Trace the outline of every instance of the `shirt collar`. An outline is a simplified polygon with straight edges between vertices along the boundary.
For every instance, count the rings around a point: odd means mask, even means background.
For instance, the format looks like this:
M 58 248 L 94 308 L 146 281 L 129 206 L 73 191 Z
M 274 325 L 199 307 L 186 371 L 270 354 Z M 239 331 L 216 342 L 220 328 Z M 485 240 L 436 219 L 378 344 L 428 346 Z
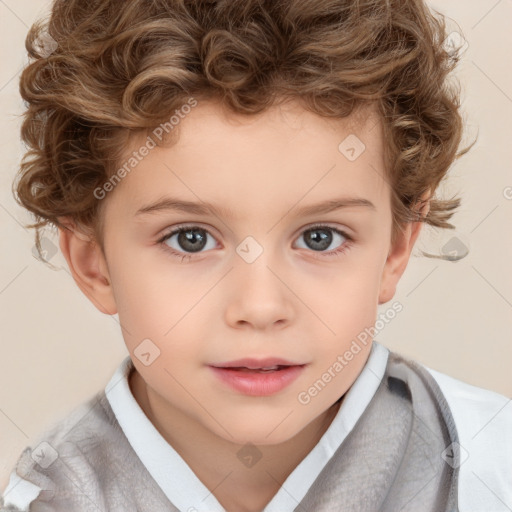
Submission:
M 222 506 L 176 451 L 162 436 L 147 417 L 131 393 L 128 380 L 129 374 L 134 368 L 131 358 L 127 356 L 120 365 L 105 388 L 105 394 L 120 426 L 136 454 L 172 504 L 180 510 L 195 510 L 199 512 L 225 512 Z M 325 466 L 346 437 L 354 427 L 373 397 L 383 377 L 390 351 L 374 339 L 368 359 L 360 374 L 347 392 L 336 416 L 318 443 L 293 471 L 273 498 L 262 512 L 292 512 L 300 502 Z

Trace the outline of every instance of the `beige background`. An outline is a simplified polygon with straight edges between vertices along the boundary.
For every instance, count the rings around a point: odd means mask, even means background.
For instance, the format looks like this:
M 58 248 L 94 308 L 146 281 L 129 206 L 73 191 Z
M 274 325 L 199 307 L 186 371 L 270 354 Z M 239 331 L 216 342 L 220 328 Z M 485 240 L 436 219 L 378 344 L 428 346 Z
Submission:
M 425 229 L 416 248 L 436 253 L 453 235 L 470 247 L 470 256 L 456 263 L 418 256 L 411 260 L 395 298 L 403 304 L 403 311 L 375 337 L 380 342 L 435 369 L 472 384 L 512 396 L 511 360 L 512 292 L 512 239 L 511 235 L 512 199 L 507 199 L 505 192 L 512 184 L 512 68 L 507 64 L 512 46 L 512 2 L 508 0 L 439 0 L 428 4 L 449 16 L 450 30 L 461 31 L 469 44 L 458 72 L 462 85 L 463 105 L 467 122 L 467 142 L 479 130 L 479 141 L 470 154 L 462 158 L 452 169 L 445 193 L 460 192 L 464 200 L 462 208 L 454 218 L 457 232 L 437 233 Z M 21 226 L 32 219 L 16 205 L 11 194 L 11 183 L 22 154 L 19 131 L 22 104 L 18 92 L 19 72 L 26 61 L 24 39 L 29 26 L 47 7 L 47 2 L 36 0 L 0 0 L 0 109 L 2 170 L 0 174 L 0 224 L 1 234 L 0 303 L 1 354 L 0 361 L 0 489 L 7 484 L 8 476 L 21 452 L 48 425 L 104 387 L 121 360 L 127 355 L 116 317 L 103 316 L 75 286 L 60 252 L 51 258 L 51 263 L 62 268 L 54 272 L 33 257 L 33 233 Z M 57 237 L 48 235 L 57 247 Z

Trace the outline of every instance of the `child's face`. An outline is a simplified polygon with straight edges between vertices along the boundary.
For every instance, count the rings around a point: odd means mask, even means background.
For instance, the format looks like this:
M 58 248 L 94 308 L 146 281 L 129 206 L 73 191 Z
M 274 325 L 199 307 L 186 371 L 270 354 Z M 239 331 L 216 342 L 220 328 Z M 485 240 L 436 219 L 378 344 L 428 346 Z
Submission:
M 178 144 L 152 149 L 105 199 L 105 254 L 108 267 L 99 262 L 111 285 L 86 292 L 102 305 L 113 304 L 108 313 L 118 312 L 124 338 L 136 368 L 146 383 L 155 409 L 195 422 L 231 442 L 271 444 L 288 440 L 324 412 L 347 391 L 365 364 L 371 346 L 370 339 L 341 371 L 336 364 L 360 333 L 375 324 L 378 304 L 390 301 L 409 257 L 411 239 L 391 248 L 391 193 L 384 176 L 382 129 L 373 114 L 360 126 L 349 126 L 348 120 L 328 121 L 291 104 L 251 119 L 230 115 L 231 122 L 214 103 L 199 103 L 181 123 Z M 236 389 L 217 375 L 233 375 L 234 370 L 213 370 L 211 366 L 247 358 L 278 358 L 303 365 L 283 388 L 260 373 Z M 217 207 L 217 214 L 168 209 L 136 214 L 140 209 L 165 198 Z M 355 198 L 371 202 L 374 206 L 356 205 L 318 213 L 302 213 L 303 209 L 332 201 Z M 365 143 L 367 149 L 353 162 L 338 149 L 341 142 L 352 133 Z M 148 367 L 133 353 L 146 338 L 147 350 L 154 357 L 153 343 L 161 352 Z M 173 236 L 163 243 L 157 241 L 182 225 L 196 227 L 195 238 Z M 325 228 L 306 233 L 315 223 L 345 232 L 352 240 Z M 316 394 L 307 391 L 321 379 L 324 387 Z M 143 145 L 144 139 L 134 142 L 126 157 Z M 331 368 L 331 378 L 321 377 Z

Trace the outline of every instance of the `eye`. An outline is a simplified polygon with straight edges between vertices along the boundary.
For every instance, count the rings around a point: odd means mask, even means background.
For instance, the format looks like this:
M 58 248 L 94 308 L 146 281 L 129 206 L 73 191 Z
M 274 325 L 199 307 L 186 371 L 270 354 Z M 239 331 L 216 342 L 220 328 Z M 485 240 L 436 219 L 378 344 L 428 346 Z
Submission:
M 322 225 L 316 225 L 309 228 L 303 232 L 299 239 L 304 238 L 305 243 L 301 248 L 310 249 L 315 252 L 325 252 L 330 246 L 331 250 L 325 255 L 337 255 L 347 250 L 350 245 L 352 238 L 344 232 L 333 227 Z M 331 246 L 334 242 L 335 245 L 334 250 Z M 347 240 L 347 243 L 343 244 L 343 240 Z M 338 245 L 335 244 L 339 241 Z
M 188 253 L 196 253 L 200 252 L 204 249 L 211 249 L 217 247 L 215 242 L 209 244 L 208 237 L 213 238 L 211 234 L 205 229 L 198 226 L 182 226 L 163 236 L 158 242 L 160 244 L 173 255 L 177 257 L 188 258 L 192 257 Z

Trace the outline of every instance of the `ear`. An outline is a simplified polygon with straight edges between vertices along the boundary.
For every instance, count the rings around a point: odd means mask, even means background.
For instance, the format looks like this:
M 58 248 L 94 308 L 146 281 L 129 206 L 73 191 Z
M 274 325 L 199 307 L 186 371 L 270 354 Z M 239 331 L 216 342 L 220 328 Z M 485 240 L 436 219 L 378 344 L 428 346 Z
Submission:
M 409 222 L 404 227 L 403 232 L 399 232 L 394 243 L 390 249 L 382 274 L 379 295 L 379 305 L 388 302 L 394 297 L 398 283 L 406 268 L 409 261 L 412 250 L 421 230 L 423 222 Z M 430 189 L 420 197 L 421 208 L 416 211 L 423 217 L 427 215 L 430 209 L 430 200 L 431 196 Z
M 102 313 L 113 315 L 117 313 L 112 286 L 105 257 L 101 248 L 92 235 L 84 233 L 71 222 L 66 219 L 58 219 L 64 227 L 59 227 L 59 244 L 62 252 L 67 262 L 72 276 L 81 290 Z

